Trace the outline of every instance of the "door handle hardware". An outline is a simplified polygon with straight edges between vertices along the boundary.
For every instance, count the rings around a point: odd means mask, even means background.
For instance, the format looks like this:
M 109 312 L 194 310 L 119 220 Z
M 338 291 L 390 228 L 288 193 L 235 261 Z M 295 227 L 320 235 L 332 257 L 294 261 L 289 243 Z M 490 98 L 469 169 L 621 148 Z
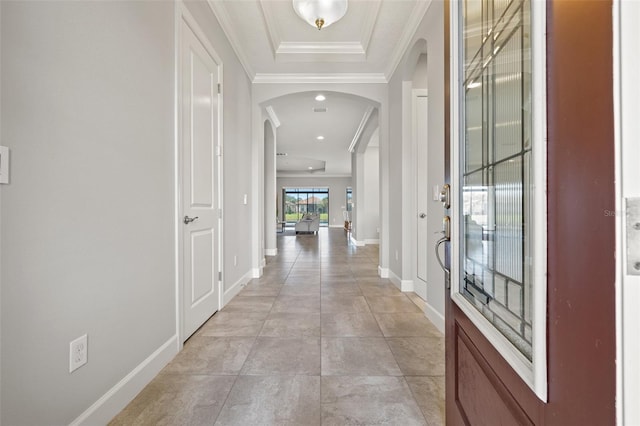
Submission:
M 198 216 L 191 218 L 189 216 L 185 216 L 183 220 L 184 224 L 187 225 L 192 222 L 193 222 L 199 218 Z
M 442 189 L 440 193 L 439 201 L 442 202 L 443 206 L 446 210 L 450 208 L 450 185 L 448 184 L 444 184 Z
M 420 213 L 419 217 L 423 219 L 426 218 L 426 214 L 424 213 Z
M 435 248 L 436 259 L 441 267 L 445 273 L 445 278 L 446 288 L 449 289 L 450 287 L 450 269 L 445 266 L 440 257 L 440 253 L 439 249 L 442 244 L 451 240 L 447 239 L 449 238 L 443 236 L 443 237 L 439 239 L 436 243 Z
M 627 209 L 626 218 L 627 258 L 627 275 L 640 275 L 640 198 L 626 198 L 626 205 Z

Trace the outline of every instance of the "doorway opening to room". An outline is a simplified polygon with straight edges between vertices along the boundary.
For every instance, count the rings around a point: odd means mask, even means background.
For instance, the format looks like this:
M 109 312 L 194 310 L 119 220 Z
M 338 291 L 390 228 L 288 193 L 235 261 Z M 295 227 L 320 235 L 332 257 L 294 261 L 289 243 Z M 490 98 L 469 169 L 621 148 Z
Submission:
M 324 187 L 320 188 L 283 188 L 283 204 L 284 220 L 287 226 L 293 226 L 307 214 L 318 215 L 320 219 L 320 226 L 324 227 L 328 227 L 329 223 L 329 188 Z

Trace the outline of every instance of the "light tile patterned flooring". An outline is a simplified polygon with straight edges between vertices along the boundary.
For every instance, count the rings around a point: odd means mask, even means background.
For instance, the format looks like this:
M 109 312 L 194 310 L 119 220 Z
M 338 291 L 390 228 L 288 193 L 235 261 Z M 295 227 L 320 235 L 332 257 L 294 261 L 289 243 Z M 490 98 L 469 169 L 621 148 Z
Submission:
M 387 280 L 377 277 L 378 246 L 355 247 L 349 244 L 343 230 L 322 228 L 317 236 L 278 236 L 278 255 L 269 259 L 262 278 L 252 280 L 226 307 L 216 314 L 187 341 L 183 351 L 109 424 L 116 425 L 438 425 L 444 424 L 444 338 L 425 317 L 421 309 Z

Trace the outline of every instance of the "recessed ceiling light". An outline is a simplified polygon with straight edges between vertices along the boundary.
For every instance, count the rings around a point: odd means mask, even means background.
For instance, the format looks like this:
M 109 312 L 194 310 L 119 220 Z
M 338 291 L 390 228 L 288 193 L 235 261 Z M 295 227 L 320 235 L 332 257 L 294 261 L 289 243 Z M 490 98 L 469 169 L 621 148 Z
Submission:
M 311 170 L 314 168 L 311 166 L 309 166 L 308 169 Z
M 324 95 L 320 94 L 318 94 L 315 98 L 316 101 L 323 101 L 327 98 Z
M 320 140 L 324 140 L 325 139 L 324 136 L 317 136 L 317 138 L 315 139 Z

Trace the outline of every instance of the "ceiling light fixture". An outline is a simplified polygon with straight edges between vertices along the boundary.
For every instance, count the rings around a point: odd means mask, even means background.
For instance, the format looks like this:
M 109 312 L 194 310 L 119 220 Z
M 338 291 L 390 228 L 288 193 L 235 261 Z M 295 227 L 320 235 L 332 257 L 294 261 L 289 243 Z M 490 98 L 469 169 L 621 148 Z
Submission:
M 325 139 L 324 136 L 317 136 L 317 138 L 315 139 L 320 140 L 324 140 Z
M 310 166 L 309 165 L 308 170 L 313 170 L 313 168 L 314 167 Z
M 297 15 L 305 21 L 319 30 L 332 24 L 341 19 L 346 13 L 348 5 L 347 0 L 293 0 L 293 7 Z
M 318 94 L 315 98 L 316 101 L 323 101 L 327 98 L 324 95 L 320 94 Z

